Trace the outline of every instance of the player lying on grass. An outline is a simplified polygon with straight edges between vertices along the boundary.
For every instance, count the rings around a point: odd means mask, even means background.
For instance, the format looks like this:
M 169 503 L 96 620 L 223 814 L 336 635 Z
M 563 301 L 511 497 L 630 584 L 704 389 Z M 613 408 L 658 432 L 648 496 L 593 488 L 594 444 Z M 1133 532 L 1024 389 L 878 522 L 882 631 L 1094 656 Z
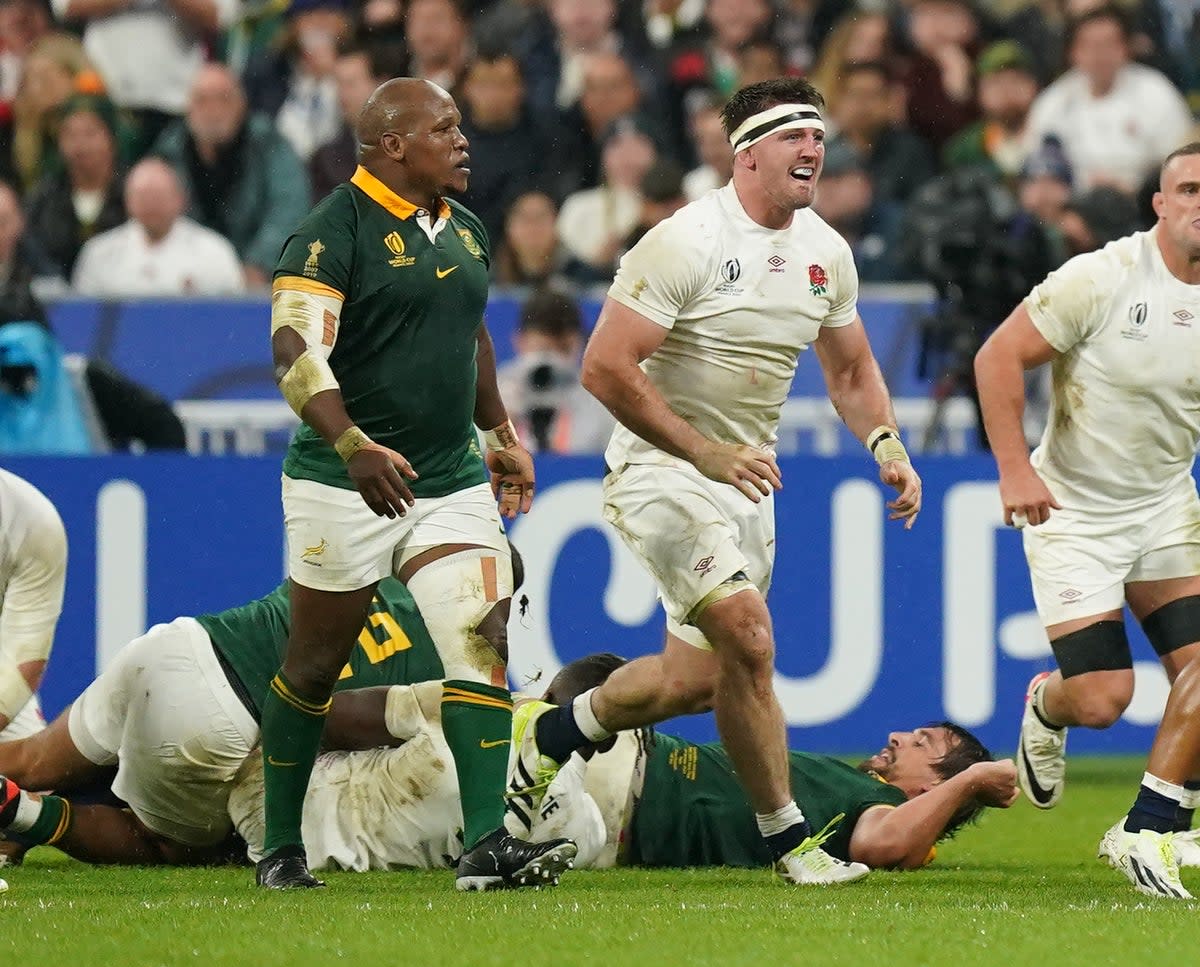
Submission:
M 1105 832 L 1097 856 L 1125 874 L 1140 893 L 1182 899 L 1193 898 L 1180 881 L 1179 867 L 1200 867 L 1200 830 L 1191 829 L 1198 798 L 1196 791 L 1185 787 L 1200 773 L 1200 659 L 1193 659 L 1175 678 L 1139 790 L 1130 812 Z
M 232 831 L 226 804 L 233 779 L 258 741 L 260 710 L 287 639 L 289 614 L 286 584 L 265 597 L 230 611 L 158 625 L 123 649 L 108 669 L 44 733 L 0 746 L 0 833 L 25 845 L 52 843 L 75 858 L 98 863 L 175 864 L 212 862 L 230 854 Z M 402 583 L 389 578 L 379 584 L 358 644 L 342 672 L 323 735 L 327 749 L 363 749 L 399 742 L 387 729 L 390 721 L 404 739 L 415 731 L 403 719 L 411 713 L 404 702 L 429 700 L 431 717 L 440 715 L 442 666 L 416 605 Z M 75 803 L 65 795 L 38 795 L 24 790 L 72 790 L 104 777 L 113 764 L 117 770 L 111 789 L 129 807 Z M 391 692 L 388 686 L 428 681 L 432 689 L 419 696 L 407 689 Z M 523 885 L 543 872 L 527 870 L 509 880 L 509 885 Z M 388 812 L 402 824 L 402 807 Z M 574 855 L 573 843 L 557 847 Z M 444 763 L 454 775 L 448 749 Z
M 724 749 L 651 732 L 626 732 L 572 757 L 551 783 L 527 833 L 533 842 L 566 836 L 578 843 L 577 866 L 767 866 L 771 858 L 755 824 L 753 810 Z M 886 747 L 857 768 L 828 756 L 791 752 L 791 781 L 806 815 L 827 835 L 823 846 L 832 856 L 874 867 L 916 868 L 929 861 L 935 842 L 974 817 L 983 806 L 1009 806 L 1017 797 L 1015 765 L 1009 760 L 994 761 L 974 736 L 955 725 L 944 723 L 890 735 Z M 324 755 L 318 760 L 304 805 L 303 830 L 310 866 L 355 869 L 446 866 L 457 852 L 458 806 L 453 768 L 436 719 L 422 718 L 420 709 L 438 709 L 436 704 L 416 697 L 430 685 L 416 685 L 404 719 L 415 733 L 401 748 Z M 252 756 L 230 796 L 230 813 L 256 859 L 264 841 L 261 767 Z M 612 655 L 594 655 L 569 664 L 553 679 L 545 699 L 560 704 L 602 683 L 624 660 Z M 400 731 L 398 714 L 388 727 Z

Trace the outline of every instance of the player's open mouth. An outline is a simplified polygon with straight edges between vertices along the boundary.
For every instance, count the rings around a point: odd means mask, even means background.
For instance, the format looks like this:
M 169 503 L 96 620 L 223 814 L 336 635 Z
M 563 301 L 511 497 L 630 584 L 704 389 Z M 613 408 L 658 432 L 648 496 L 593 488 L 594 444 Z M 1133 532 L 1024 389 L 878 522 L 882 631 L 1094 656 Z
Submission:
M 471 168 L 470 167 L 470 159 L 468 155 L 454 166 L 458 169 L 470 175 Z
M 807 182 L 811 181 L 815 174 L 815 168 L 810 166 L 796 166 L 790 170 L 789 174 L 792 178 L 803 182 Z

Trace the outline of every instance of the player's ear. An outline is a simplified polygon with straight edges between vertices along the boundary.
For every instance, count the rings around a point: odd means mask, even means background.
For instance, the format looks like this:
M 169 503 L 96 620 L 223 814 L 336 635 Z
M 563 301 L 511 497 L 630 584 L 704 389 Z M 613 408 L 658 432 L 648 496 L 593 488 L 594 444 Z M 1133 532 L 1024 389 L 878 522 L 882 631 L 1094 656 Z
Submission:
M 1162 191 L 1156 191 L 1152 197 L 1152 206 L 1155 213 L 1161 220 L 1164 216 L 1166 201 L 1165 197 Z
M 395 132 L 385 132 L 380 139 L 380 146 L 388 157 L 396 161 L 402 161 L 405 156 L 405 139 Z

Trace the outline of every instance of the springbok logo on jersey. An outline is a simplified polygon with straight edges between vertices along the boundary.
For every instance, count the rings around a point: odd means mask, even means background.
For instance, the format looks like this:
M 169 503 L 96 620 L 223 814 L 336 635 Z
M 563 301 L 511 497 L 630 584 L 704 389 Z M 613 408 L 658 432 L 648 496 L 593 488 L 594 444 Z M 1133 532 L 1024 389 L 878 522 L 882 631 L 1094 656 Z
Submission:
M 740 261 L 735 257 L 724 261 L 721 266 L 720 271 L 721 282 L 717 287 L 717 292 L 728 295 L 740 295 L 744 290 L 734 284 L 740 279 L 741 270 Z
M 458 229 L 457 233 L 465 248 L 468 253 L 478 260 L 482 260 L 483 255 L 482 250 L 477 241 L 468 229 Z

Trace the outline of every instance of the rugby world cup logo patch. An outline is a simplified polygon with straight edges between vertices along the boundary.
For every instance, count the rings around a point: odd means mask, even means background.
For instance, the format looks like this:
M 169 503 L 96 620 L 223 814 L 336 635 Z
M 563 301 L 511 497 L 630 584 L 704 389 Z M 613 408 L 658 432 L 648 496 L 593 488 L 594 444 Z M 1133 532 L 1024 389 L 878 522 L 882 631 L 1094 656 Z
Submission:
M 740 262 L 736 257 L 723 262 L 721 269 L 721 275 L 722 281 L 726 284 L 731 284 L 737 281 L 740 276 L 741 271 Z

